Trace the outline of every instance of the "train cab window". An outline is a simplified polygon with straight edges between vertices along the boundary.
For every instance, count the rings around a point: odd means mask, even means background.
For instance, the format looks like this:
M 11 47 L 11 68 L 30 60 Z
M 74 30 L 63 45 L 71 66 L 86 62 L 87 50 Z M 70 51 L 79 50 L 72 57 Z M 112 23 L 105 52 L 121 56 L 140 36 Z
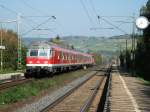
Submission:
M 42 49 L 44 50 L 39 50 L 39 56 L 46 57 L 47 55 L 47 54 L 46 50 Z
M 26 55 L 29 56 L 30 56 L 30 50 L 28 48 Z
M 52 53 L 51 49 L 49 52 L 50 56 Z
M 38 56 L 38 50 L 31 50 L 30 52 L 30 56 Z

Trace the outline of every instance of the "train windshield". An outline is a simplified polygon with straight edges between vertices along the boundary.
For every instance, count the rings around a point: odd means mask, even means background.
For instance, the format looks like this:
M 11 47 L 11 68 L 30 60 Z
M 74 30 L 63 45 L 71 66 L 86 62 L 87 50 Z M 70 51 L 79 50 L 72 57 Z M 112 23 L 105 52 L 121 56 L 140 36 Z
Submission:
M 45 57 L 49 55 L 47 55 L 47 50 L 46 50 L 42 49 L 44 50 L 39 50 L 39 56 Z
M 50 54 L 51 56 L 51 52 L 52 51 L 48 52 L 50 50 L 46 49 L 31 49 L 33 50 L 28 50 L 27 55 L 27 56 L 34 57 L 49 57 Z
M 31 50 L 30 52 L 30 56 L 38 56 L 38 50 Z

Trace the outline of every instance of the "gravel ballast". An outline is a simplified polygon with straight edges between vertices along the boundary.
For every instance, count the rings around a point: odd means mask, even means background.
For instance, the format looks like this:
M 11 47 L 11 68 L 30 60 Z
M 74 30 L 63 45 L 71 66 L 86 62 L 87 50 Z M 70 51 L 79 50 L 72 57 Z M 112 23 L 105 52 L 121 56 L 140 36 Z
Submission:
M 53 102 L 61 97 L 68 92 L 73 88 L 79 85 L 86 80 L 92 76 L 97 72 L 95 71 L 93 71 L 89 73 L 80 78 L 77 79 L 65 86 L 49 94 L 48 94 L 45 96 L 41 98 L 37 101 L 30 104 L 26 104 L 24 107 L 20 108 L 18 106 L 18 109 L 14 111 L 17 112 L 39 112 L 49 105 L 53 103 Z

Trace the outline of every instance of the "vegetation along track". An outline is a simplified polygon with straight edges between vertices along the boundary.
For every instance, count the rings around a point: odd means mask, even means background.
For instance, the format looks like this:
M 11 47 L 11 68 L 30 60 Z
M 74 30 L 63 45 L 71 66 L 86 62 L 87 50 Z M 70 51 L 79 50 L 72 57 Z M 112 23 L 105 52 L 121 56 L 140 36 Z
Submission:
M 61 112 L 59 111 L 68 112 L 86 112 L 90 107 L 96 95 L 98 90 L 101 86 L 102 85 L 106 85 L 104 84 L 106 80 L 106 75 L 105 75 L 106 73 L 103 74 L 102 72 L 98 72 L 95 74 L 90 78 L 85 81 L 81 84 L 76 87 L 72 88 L 72 90 L 67 93 L 63 96 L 58 99 L 48 106 L 41 111 L 42 112 Z M 108 71 L 109 70 L 105 71 L 108 72 Z M 103 91 L 104 90 L 100 91 L 103 92 Z
M 34 79 L 27 79 L 24 78 L 20 79 L 12 80 L 1 83 L 0 84 L 0 92 L 6 89 L 16 86 L 20 84 L 22 84 L 32 81 Z

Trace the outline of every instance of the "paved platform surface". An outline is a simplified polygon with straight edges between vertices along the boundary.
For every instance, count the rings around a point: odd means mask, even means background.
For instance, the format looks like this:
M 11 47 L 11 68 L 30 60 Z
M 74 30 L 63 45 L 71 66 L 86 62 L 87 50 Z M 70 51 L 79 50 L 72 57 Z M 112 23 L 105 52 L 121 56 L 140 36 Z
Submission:
M 0 74 L 0 80 L 10 79 L 11 77 L 15 75 L 19 75 L 24 76 L 24 73 L 20 73 L 22 72 L 18 73 L 20 72 L 16 73 L 10 73 L 4 74 Z
M 145 85 L 143 81 L 138 79 L 134 77 L 128 76 L 130 75 L 124 75 L 122 72 L 120 76 L 119 70 L 114 72 L 112 72 L 112 82 L 110 88 L 110 92 L 108 100 L 107 109 L 106 111 L 109 112 L 150 112 L 150 86 L 146 85 Z
M 142 112 L 150 112 L 150 84 L 149 86 L 144 84 L 144 82 L 136 78 L 127 76 L 123 76 L 123 78 L 128 86 L 129 89 L 136 101 L 138 105 L 139 110 Z

